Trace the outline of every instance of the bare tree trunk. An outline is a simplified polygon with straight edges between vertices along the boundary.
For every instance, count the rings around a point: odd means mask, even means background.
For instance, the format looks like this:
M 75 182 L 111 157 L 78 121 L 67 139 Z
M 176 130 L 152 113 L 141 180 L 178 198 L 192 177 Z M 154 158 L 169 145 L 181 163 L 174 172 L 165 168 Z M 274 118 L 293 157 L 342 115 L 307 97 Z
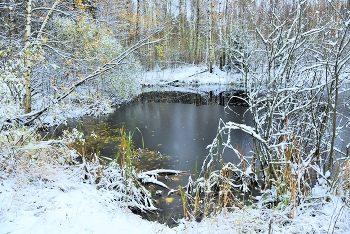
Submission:
M 31 49 L 30 43 L 31 25 L 31 16 L 32 10 L 31 6 L 32 4 L 32 0 L 27 0 L 26 5 L 26 16 L 25 37 L 25 62 L 26 70 L 24 75 L 25 77 L 25 98 L 24 103 L 25 109 L 25 113 L 30 113 L 31 111 L 31 74 L 32 70 Z
M 199 35 L 200 17 L 200 0 L 196 0 L 196 15 L 195 32 L 195 38 L 194 43 L 195 41 L 194 56 L 194 60 L 197 65 L 200 61 L 199 60 Z
M 136 12 L 135 29 L 135 35 L 134 42 L 135 44 L 138 40 L 139 42 L 140 35 L 140 31 L 141 15 L 141 8 L 140 3 L 141 5 L 141 0 L 137 0 Z
M 31 100 L 31 81 L 32 71 L 33 59 L 32 54 L 34 49 L 35 50 L 39 47 L 42 40 L 42 35 L 45 28 L 48 22 L 48 21 L 57 5 L 60 3 L 60 0 L 56 0 L 44 19 L 39 30 L 36 32 L 38 33 L 32 47 L 30 39 L 31 35 L 31 29 L 32 7 L 32 0 L 27 0 L 26 5 L 26 14 L 25 37 L 25 62 L 26 70 L 24 74 L 25 80 L 25 98 L 24 102 L 25 114 L 30 113 L 32 109 Z
M 215 57 L 213 45 L 212 32 L 212 10 L 213 4 L 212 0 L 208 0 L 208 7 L 207 5 L 208 11 L 208 28 L 209 26 L 208 33 L 208 47 L 209 65 L 209 72 L 212 73 L 213 71 L 213 65 Z

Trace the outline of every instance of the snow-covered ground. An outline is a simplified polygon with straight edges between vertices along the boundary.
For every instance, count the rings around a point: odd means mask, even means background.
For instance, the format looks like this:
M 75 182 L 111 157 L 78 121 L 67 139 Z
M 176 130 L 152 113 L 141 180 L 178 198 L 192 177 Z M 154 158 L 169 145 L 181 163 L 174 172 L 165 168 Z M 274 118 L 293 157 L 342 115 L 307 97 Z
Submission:
M 119 207 L 117 203 L 111 201 L 111 195 L 106 191 L 102 192 L 98 190 L 92 185 L 82 183 L 72 175 L 71 169 L 64 169 L 57 167 L 52 169 L 49 181 L 43 181 L 42 183 L 28 184 L 23 181 L 16 178 L 5 179 L 1 177 L 0 188 L 0 233 L 86 233 L 126 233 L 130 234 L 137 233 L 174 233 L 176 232 L 165 226 L 155 222 L 149 222 L 133 214 L 127 209 Z
M 179 220 L 179 226 L 171 228 L 159 223 L 147 221 L 142 219 L 125 208 L 120 208 L 108 191 L 99 190 L 93 185 L 80 182 L 74 168 L 65 168 L 61 166 L 52 165 L 47 167 L 38 167 L 45 175 L 41 180 L 33 181 L 26 180 L 22 173 L 14 173 L 22 176 L 14 176 L 6 174 L 0 172 L 0 233 L 126 233 L 130 234 L 139 233 L 275 233 L 350 233 L 350 208 L 343 203 L 341 199 L 328 193 L 328 189 L 321 186 L 314 189 L 310 203 L 304 204 L 296 209 L 294 219 L 290 218 L 291 214 L 280 209 L 267 209 L 262 206 L 257 208 L 247 207 L 243 209 L 237 209 L 231 213 L 221 214 L 213 218 L 206 218 L 200 222 Z M 206 67 L 189 67 L 184 69 L 150 72 L 140 77 L 142 83 L 145 87 L 173 82 L 208 87 L 212 85 L 222 85 L 239 82 L 240 75 L 214 71 L 213 75 L 205 71 Z
M 147 72 L 141 75 L 141 83 L 145 85 L 161 85 L 176 81 L 180 83 L 193 84 L 201 84 L 199 85 L 208 84 L 229 84 L 237 81 L 242 75 L 238 73 L 231 73 L 222 71 L 216 67 L 213 69 L 213 73 L 209 73 L 207 66 L 185 66 L 187 67 L 174 68 L 176 69 L 155 70 Z
M 93 185 L 81 183 L 74 174 L 72 170 L 59 167 L 52 167 L 49 175 L 47 174 L 44 181 L 29 184 L 18 178 L 0 178 L 0 233 L 95 233 L 125 233 L 129 234 L 140 233 L 215 233 L 219 234 L 226 233 L 350 233 L 350 214 L 349 207 L 344 206 L 338 197 L 327 195 L 326 189 L 321 187 L 314 189 L 314 197 L 318 197 L 317 203 L 305 204 L 297 210 L 295 218 L 291 219 L 289 214 L 277 209 L 254 209 L 250 207 L 243 209 L 236 209 L 233 213 L 221 214 L 214 218 L 207 218 L 200 222 L 179 220 L 179 226 L 172 229 L 162 224 L 148 221 L 142 219 L 125 208 L 120 208 L 117 202 L 112 201 L 112 195 L 107 191 L 96 190 Z

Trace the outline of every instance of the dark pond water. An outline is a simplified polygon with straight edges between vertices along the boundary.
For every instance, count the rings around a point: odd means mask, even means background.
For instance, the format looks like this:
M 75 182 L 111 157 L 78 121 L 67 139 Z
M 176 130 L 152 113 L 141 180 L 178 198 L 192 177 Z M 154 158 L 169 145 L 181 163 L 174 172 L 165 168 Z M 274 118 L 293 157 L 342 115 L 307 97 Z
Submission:
M 243 117 L 245 108 L 239 107 L 233 107 L 234 113 L 230 111 L 225 111 L 223 106 L 213 105 L 205 105 L 197 106 L 192 104 L 170 103 L 140 103 L 130 106 L 122 107 L 108 117 L 104 121 L 112 128 L 117 128 L 124 124 L 128 130 L 133 131 L 137 128 L 141 131 L 142 135 L 136 131 L 133 138 L 136 147 L 142 147 L 142 136 L 145 145 L 148 149 L 158 151 L 164 154 L 171 156 L 171 160 L 159 163 L 159 167 L 189 171 L 193 171 L 197 162 L 201 164 L 204 158 L 208 153 L 206 146 L 212 142 L 216 135 L 220 118 L 226 121 L 244 122 Z M 238 130 L 233 133 L 234 144 L 241 147 L 245 151 L 249 151 L 249 137 L 245 134 Z M 111 155 L 115 146 L 101 148 L 101 155 Z
M 252 124 L 249 116 L 245 112 L 247 107 L 237 106 L 230 106 L 231 110 L 225 110 L 224 106 L 215 104 L 209 105 L 201 105 L 195 102 L 193 104 L 173 103 L 167 103 L 162 100 L 157 100 L 160 102 L 142 102 L 120 107 L 113 113 L 100 119 L 86 119 L 80 122 L 72 122 L 68 123 L 68 129 L 77 128 L 85 134 L 87 139 L 93 131 L 101 138 L 89 145 L 96 151 L 99 151 L 101 156 L 115 158 L 117 151 L 117 146 L 119 143 L 116 139 L 119 129 L 124 125 L 126 130 L 133 132 L 133 140 L 136 148 L 141 148 L 144 141 L 144 147 L 152 151 L 156 151 L 155 155 L 140 159 L 139 169 L 144 170 L 150 170 L 158 168 L 173 169 L 184 171 L 184 173 L 179 175 L 169 175 L 167 182 L 163 176 L 158 179 L 165 183 L 172 189 L 178 189 L 178 186 L 186 186 L 189 176 L 193 177 L 196 170 L 200 170 L 203 160 L 208 154 L 207 146 L 211 144 L 217 133 L 220 119 L 224 121 L 233 121 L 240 123 Z M 146 214 L 147 218 L 167 223 L 171 225 L 172 217 L 183 215 L 181 197 L 178 195 L 167 196 L 168 191 L 157 186 L 153 187 L 153 194 L 157 201 L 156 206 L 162 210 L 154 215 L 150 214 Z M 244 154 L 250 151 L 251 138 L 242 131 L 234 130 L 231 135 L 233 142 L 233 146 L 237 146 Z M 224 155 L 225 161 L 238 161 L 237 157 L 230 151 L 226 151 Z M 158 189 L 163 191 L 161 196 L 156 196 L 155 193 Z

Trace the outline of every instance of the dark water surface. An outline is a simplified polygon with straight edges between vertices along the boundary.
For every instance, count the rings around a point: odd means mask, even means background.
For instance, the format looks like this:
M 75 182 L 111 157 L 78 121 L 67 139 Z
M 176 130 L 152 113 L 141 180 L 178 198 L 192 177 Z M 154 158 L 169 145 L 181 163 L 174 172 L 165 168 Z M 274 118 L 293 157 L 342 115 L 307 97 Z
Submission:
M 109 126 L 117 127 L 124 123 L 128 130 L 133 131 L 136 127 L 140 129 L 144 140 L 145 147 L 151 150 L 160 151 L 162 154 L 171 155 L 172 161 L 158 165 L 165 168 L 189 171 L 194 171 L 196 160 L 201 164 L 204 158 L 208 153 L 206 146 L 212 142 L 216 135 L 220 118 L 225 121 L 235 121 L 243 124 L 243 117 L 245 108 L 239 107 L 233 107 L 234 113 L 230 111 L 225 111 L 223 106 L 213 105 L 204 105 L 198 106 L 191 104 L 169 103 L 139 103 L 134 105 L 122 107 L 112 114 L 105 120 Z M 238 145 L 244 150 L 249 150 L 249 136 L 237 130 L 234 135 L 234 145 Z M 133 139 L 137 148 L 142 146 L 142 139 L 141 134 L 135 132 Z M 107 155 L 111 153 L 112 149 L 106 148 L 101 150 L 101 154 Z
M 196 166 L 199 171 L 203 161 L 208 154 L 207 145 L 211 144 L 217 133 L 220 118 L 225 122 L 230 121 L 234 121 L 240 123 L 252 124 L 249 116 L 245 112 L 247 107 L 233 106 L 229 107 L 233 110 L 225 110 L 224 107 L 216 104 L 212 105 L 200 105 L 176 103 L 161 103 L 145 102 L 120 107 L 113 113 L 100 119 L 96 119 L 88 118 L 81 122 L 71 122 L 67 124 L 70 129 L 77 128 L 85 134 L 88 141 L 93 130 L 99 137 L 90 144 L 94 151 L 99 151 L 101 156 L 115 158 L 117 151 L 117 146 L 119 143 L 116 139 L 119 129 L 124 125 L 127 132 L 132 131 L 135 148 L 141 148 L 144 141 L 144 147 L 157 153 L 156 157 L 140 158 L 139 170 L 150 170 L 158 168 L 173 169 L 184 171 L 184 173 L 179 175 L 168 175 L 169 180 L 165 180 L 165 176 L 160 176 L 159 180 L 167 184 L 170 189 L 178 189 L 179 186 L 186 186 L 190 174 L 193 178 L 196 168 Z M 153 215 L 147 215 L 149 219 L 171 224 L 171 217 L 182 216 L 182 210 L 181 197 L 175 194 L 167 197 L 168 191 L 155 185 L 153 189 L 153 194 L 157 201 L 156 206 L 163 211 Z M 250 150 L 251 137 L 243 132 L 235 129 L 231 135 L 233 141 L 232 145 L 238 147 L 244 154 L 248 154 Z M 238 161 L 237 157 L 230 151 L 227 151 L 224 156 L 225 161 Z M 157 190 L 162 190 L 162 196 L 154 195 Z

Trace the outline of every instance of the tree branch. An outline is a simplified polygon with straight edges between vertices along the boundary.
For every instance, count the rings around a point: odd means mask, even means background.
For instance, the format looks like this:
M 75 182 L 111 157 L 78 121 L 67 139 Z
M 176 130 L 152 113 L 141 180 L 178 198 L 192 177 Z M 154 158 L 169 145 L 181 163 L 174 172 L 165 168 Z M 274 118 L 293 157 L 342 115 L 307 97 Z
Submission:
M 122 64 L 122 61 L 125 59 L 136 50 L 146 45 L 150 45 L 158 42 L 164 39 L 165 38 L 161 38 L 157 40 L 149 41 L 149 40 L 154 34 L 151 35 L 141 40 L 137 43 L 128 49 L 126 50 L 117 57 L 113 59 L 112 59 L 100 67 L 92 72 L 92 73 L 83 79 L 75 83 L 65 92 L 63 96 L 59 97 L 52 101 L 53 102 L 40 110 L 26 114 L 17 116 L 16 119 L 22 122 L 21 119 L 26 118 L 31 118 L 23 123 L 26 125 L 29 124 L 38 117 L 49 109 L 53 103 L 56 103 L 61 101 L 67 97 L 67 96 L 73 92 L 80 86 L 86 82 L 94 79 L 98 76 Z

